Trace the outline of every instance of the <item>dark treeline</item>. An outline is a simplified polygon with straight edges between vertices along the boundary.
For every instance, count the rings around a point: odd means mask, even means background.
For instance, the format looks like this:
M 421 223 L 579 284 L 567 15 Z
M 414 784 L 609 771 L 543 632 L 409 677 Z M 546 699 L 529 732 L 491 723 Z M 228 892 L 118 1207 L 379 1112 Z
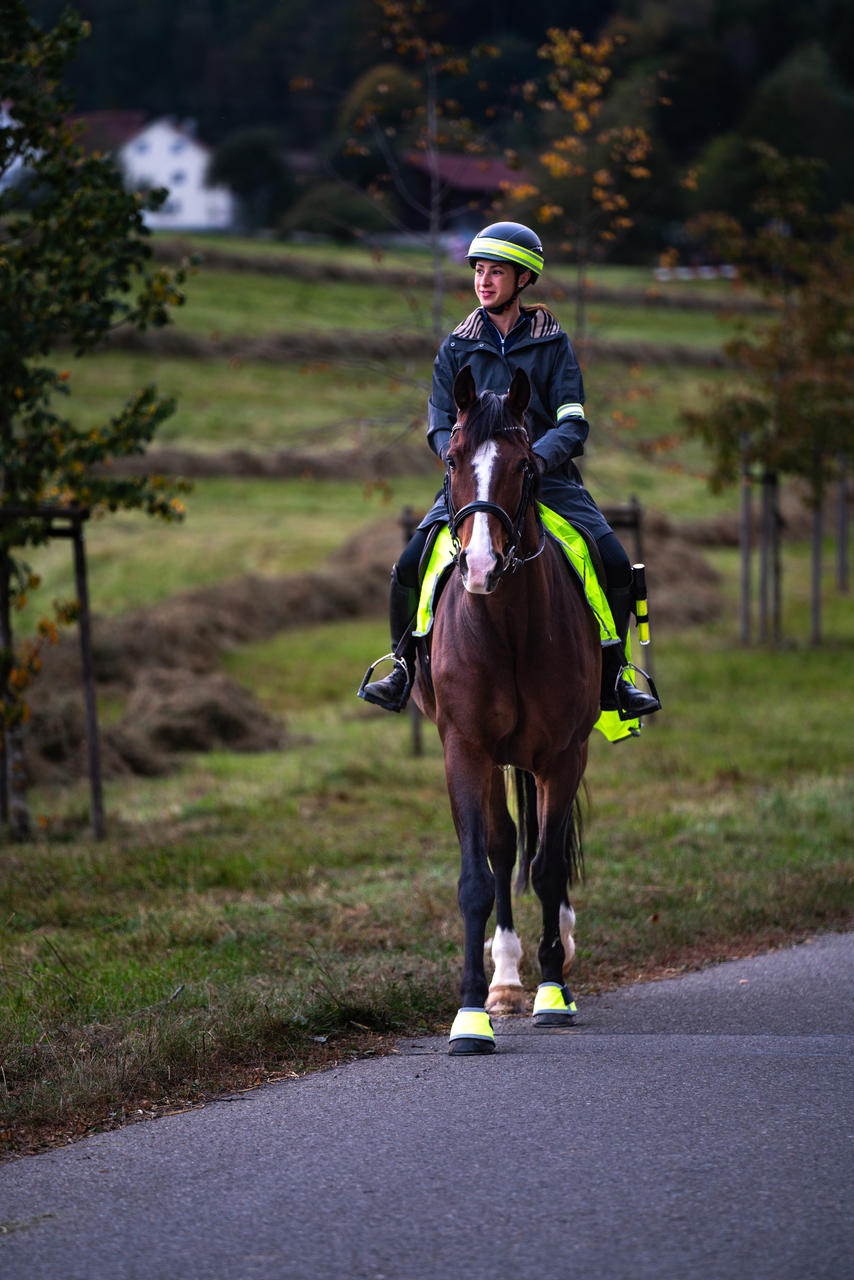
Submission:
M 71 6 L 92 25 L 92 37 L 84 43 L 68 75 L 81 111 L 111 108 L 133 108 L 195 119 L 204 138 L 214 144 L 235 129 L 262 124 L 278 126 L 289 147 L 320 146 L 333 128 L 342 97 L 357 77 L 388 55 L 380 43 L 378 10 L 373 0 L 186 0 L 146 0 L 145 5 L 129 5 L 120 0 L 80 0 Z M 536 52 L 549 26 L 565 24 L 571 8 L 573 23 L 588 29 L 601 24 L 617 4 L 588 0 L 568 6 L 564 0 L 537 0 L 533 4 L 513 5 L 504 0 L 481 3 L 463 0 L 433 7 L 436 36 L 463 49 L 482 39 L 498 44 L 509 40 L 522 75 L 536 67 Z M 29 9 L 35 20 L 51 27 L 67 5 L 67 0 L 30 0 Z M 293 94 L 288 86 L 295 77 L 310 77 L 319 87 L 317 94 Z
M 825 187 L 830 205 L 854 198 L 854 168 L 850 138 L 854 137 L 854 7 L 849 0 L 817 0 L 785 6 L 777 0 L 688 0 L 673 6 L 654 0 L 537 0 L 523 5 L 504 0 L 459 0 L 426 6 L 435 37 L 464 51 L 483 40 L 500 47 L 500 55 L 487 69 L 491 94 L 509 100 L 514 86 L 543 72 L 537 53 L 550 26 L 576 26 L 592 37 L 610 27 L 626 34 L 624 77 L 663 75 L 668 102 L 652 115 L 658 190 L 647 212 L 659 224 L 693 211 L 679 194 L 678 174 L 692 164 L 702 165 L 701 204 L 706 207 L 743 207 L 748 182 L 741 145 L 746 138 L 761 138 L 785 153 L 810 155 L 826 163 Z M 80 111 L 127 108 L 194 121 L 203 140 L 215 146 L 236 132 L 258 126 L 273 126 L 286 150 L 334 154 L 342 104 L 358 77 L 395 56 L 380 40 L 380 14 L 374 0 L 157 0 L 128 5 L 125 0 L 79 0 L 73 6 L 93 27 L 71 67 L 69 77 Z M 53 25 L 67 0 L 30 0 L 30 12 L 42 25 Z M 496 144 L 520 146 L 518 118 L 514 136 L 493 131 Z M 291 85 L 297 77 L 311 80 L 312 89 L 297 91 Z

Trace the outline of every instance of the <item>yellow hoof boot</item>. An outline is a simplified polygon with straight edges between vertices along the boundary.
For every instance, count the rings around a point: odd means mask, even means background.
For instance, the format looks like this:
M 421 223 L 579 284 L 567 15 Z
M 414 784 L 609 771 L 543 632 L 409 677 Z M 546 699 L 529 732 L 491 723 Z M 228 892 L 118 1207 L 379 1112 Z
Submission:
M 449 1037 L 449 1054 L 454 1055 L 478 1055 L 489 1054 L 495 1051 L 495 1036 L 489 1016 L 483 1008 L 461 1008 L 456 1015 Z
M 545 982 L 538 987 L 534 1003 L 533 1018 L 537 1026 L 570 1026 L 575 1023 L 577 1010 L 572 994 L 568 987 L 554 982 Z

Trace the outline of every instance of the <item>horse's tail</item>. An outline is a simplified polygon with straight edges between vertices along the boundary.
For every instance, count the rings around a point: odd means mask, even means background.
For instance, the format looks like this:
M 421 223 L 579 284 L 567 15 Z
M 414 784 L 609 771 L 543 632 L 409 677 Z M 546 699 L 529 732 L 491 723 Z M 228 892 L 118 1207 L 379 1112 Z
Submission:
M 580 796 L 576 793 L 571 810 L 568 816 L 566 830 L 566 840 L 564 852 L 568 885 L 571 886 L 584 878 L 583 823 L 583 811 Z
M 516 885 L 517 892 L 523 892 L 529 885 L 531 864 L 536 853 L 538 841 L 537 799 L 536 784 L 533 775 L 522 769 L 514 768 L 513 772 L 515 789 L 518 869 Z
M 537 798 L 536 785 L 533 775 L 523 770 L 513 769 L 515 789 L 518 867 L 516 890 L 520 893 L 527 889 L 530 881 L 530 868 L 537 849 L 539 836 L 537 814 Z M 566 821 L 564 853 L 568 886 L 582 879 L 584 874 L 583 843 L 583 814 L 580 797 L 576 795 Z

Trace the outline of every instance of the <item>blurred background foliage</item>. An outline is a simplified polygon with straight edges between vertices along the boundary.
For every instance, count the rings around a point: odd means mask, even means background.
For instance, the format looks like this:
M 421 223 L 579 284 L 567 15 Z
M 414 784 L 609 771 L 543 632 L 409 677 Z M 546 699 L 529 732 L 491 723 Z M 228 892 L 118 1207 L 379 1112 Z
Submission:
M 759 139 L 789 155 L 808 155 L 823 162 L 823 195 L 829 209 L 854 198 L 854 170 L 849 161 L 854 115 L 854 9 L 842 0 L 820 0 L 810 5 L 781 6 L 768 0 L 693 0 L 674 7 L 654 0 L 575 0 L 570 4 L 549 0 L 515 6 L 499 1 L 430 6 L 377 4 L 374 0 L 329 0 L 321 7 L 304 0 L 196 0 L 179 6 L 159 0 L 138 7 L 112 0 L 81 0 L 76 8 L 93 26 L 68 74 L 79 111 L 131 109 L 193 121 L 204 141 L 217 148 L 248 130 L 272 129 L 285 153 L 309 155 L 320 164 L 309 185 L 329 183 L 329 166 L 364 185 L 372 179 L 365 164 L 344 156 L 354 119 L 381 79 L 392 84 L 384 90 L 390 115 L 414 108 L 419 94 L 405 72 L 417 62 L 388 36 L 390 9 L 399 9 L 437 46 L 458 50 L 468 59 L 465 77 L 440 72 L 439 97 L 453 97 L 458 116 L 477 122 L 495 153 L 511 150 L 523 165 L 542 150 L 550 122 L 535 98 L 527 101 L 523 86 L 543 77 L 542 49 L 550 28 L 576 28 L 589 40 L 620 38 L 613 80 L 620 83 L 624 124 L 642 124 L 652 137 L 653 180 L 620 251 L 623 257 L 667 246 L 681 221 L 709 207 L 740 215 L 756 190 L 757 174 L 747 141 Z M 31 0 L 30 11 L 37 21 L 52 26 L 65 6 L 65 0 Z M 655 83 L 659 91 L 638 120 L 638 88 Z M 406 130 L 389 126 L 389 146 L 406 146 Z M 282 191 L 289 187 L 284 175 L 276 175 Z

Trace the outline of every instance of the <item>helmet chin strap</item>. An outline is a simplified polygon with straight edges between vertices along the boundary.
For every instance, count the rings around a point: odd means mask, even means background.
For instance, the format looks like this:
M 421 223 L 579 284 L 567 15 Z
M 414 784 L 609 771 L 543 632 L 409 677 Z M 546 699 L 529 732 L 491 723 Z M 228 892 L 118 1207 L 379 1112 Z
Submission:
M 513 293 L 506 302 L 497 306 L 489 306 L 485 308 L 488 313 L 494 315 L 501 315 L 510 310 L 518 298 L 524 288 L 528 287 L 530 283 L 530 279 L 522 286 L 518 286 L 518 281 L 520 272 L 516 271 L 516 277 L 517 285 Z

